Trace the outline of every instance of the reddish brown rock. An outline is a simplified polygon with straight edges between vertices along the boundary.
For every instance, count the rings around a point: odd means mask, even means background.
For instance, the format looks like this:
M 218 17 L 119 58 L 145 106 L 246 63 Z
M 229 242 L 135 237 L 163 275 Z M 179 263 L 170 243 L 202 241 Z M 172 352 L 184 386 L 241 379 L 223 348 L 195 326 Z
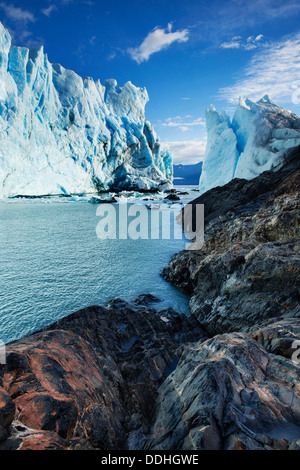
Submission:
M 109 308 L 91 307 L 73 314 L 46 329 L 7 346 L 7 364 L 1 371 L 0 379 L 3 387 L 1 394 L 0 423 L 5 431 L 3 438 L 7 437 L 9 426 L 14 418 L 9 438 L 1 443 L 0 448 L 37 449 L 85 448 L 108 449 L 119 449 L 128 447 L 128 439 L 133 447 L 142 446 L 149 428 L 151 413 L 158 387 L 162 381 L 169 365 L 179 357 L 182 343 L 202 337 L 203 333 L 194 320 L 187 320 L 171 312 L 158 312 L 149 305 L 156 299 L 142 295 L 132 305 L 117 299 L 110 303 Z

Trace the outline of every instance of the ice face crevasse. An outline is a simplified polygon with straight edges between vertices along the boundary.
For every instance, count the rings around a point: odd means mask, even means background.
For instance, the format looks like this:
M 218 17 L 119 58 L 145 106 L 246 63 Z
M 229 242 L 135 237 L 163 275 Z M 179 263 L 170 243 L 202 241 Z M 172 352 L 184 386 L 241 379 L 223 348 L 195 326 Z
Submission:
M 50 63 L 42 47 L 38 49 L 29 49 L 21 47 L 12 47 L 9 33 L 0 22 L 0 197 L 23 195 L 63 194 L 93 192 L 103 190 L 139 189 L 144 190 L 164 189 L 172 185 L 172 158 L 169 150 L 160 143 L 151 125 L 145 118 L 145 106 L 148 101 L 147 89 L 141 89 L 128 82 L 120 89 L 115 80 L 108 80 L 103 84 L 90 78 L 83 79 L 74 72 L 66 69 L 59 65 Z
M 278 106 L 266 95 L 256 103 L 248 99 L 241 99 L 232 120 L 224 113 L 218 114 L 213 106 L 206 111 L 206 119 L 208 139 L 199 186 L 200 192 L 203 193 L 214 187 L 224 185 L 234 178 L 244 178 L 250 180 L 265 171 L 278 169 L 283 165 L 293 149 L 300 146 L 300 118 L 289 111 Z

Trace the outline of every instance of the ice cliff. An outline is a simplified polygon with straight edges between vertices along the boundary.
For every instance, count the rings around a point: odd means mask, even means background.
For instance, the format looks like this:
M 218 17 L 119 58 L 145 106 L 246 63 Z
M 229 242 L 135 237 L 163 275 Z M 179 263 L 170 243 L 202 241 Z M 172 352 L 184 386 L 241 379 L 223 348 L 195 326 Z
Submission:
M 242 178 L 250 180 L 267 170 L 281 168 L 293 148 L 300 146 L 300 118 L 289 111 L 278 106 L 266 95 L 259 101 L 255 103 L 249 99 L 245 100 L 241 99 L 232 120 L 224 111 L 220 115 L 212 105 L 206 112 L 206 117 L 208 140 L 200 182 L 200 192 L 203 193 L 214 187 L 224 185 L 234 178 Z
M 12 47 L 9 33 L 0 22 L 0 197 L 19 195 L 65 194 L 111 190 L 133 189 L 152 190 L 168 186 L 172 181 L 172 160 L 169 150 L 161 145 L 151 125 L 145 118 L 145 106 L 148 100 L 147 90 L 135 87 L 130 81 L 120 88 L 115 80 L 108 80 L 103 84 L 90 78 L 82 78 L 72 71 L 64 69 L 61 65 L 50 63 L 42 47 L 38 49 L 29 49 L 21 47 Z

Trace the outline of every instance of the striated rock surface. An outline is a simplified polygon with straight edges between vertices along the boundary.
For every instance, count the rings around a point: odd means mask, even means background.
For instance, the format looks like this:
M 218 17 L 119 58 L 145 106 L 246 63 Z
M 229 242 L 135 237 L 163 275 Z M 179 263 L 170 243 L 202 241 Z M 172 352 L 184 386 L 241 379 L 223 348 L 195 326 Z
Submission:
M 0 449 L 112 449 L 141 448 L 149 432 L 151 415 L 158 387 L 166 376 L 175 368 L 181 352 L 183 343 L 205 337 L 195 318 L 187 319 L 168 310 L 157 312 L 151 305 L 156 299 L 149 296 L 141 296 L 131 305 L 119 299 L 110 302 L 107 308 L 91 307 L 68 316 L 50 327 L 7 346 L 7 364 L 0 368 Z
M 290 359 L 269 353 L 255 340 L 246 334 L 238 333 L 217 335 L 211 339 L 190 345 L 182 355 L 176 370 L 168 377 L 160 388 L 153 431 L 146 448 L 155 449 L 173 449 L 186 450 L 190 449 L 215 450 L 224 449 L 228 450 L 241 449 L 253 450 L 286 449 L 295 447 L 300 437 L 300 374 L 299 365 L 294 365 Z M 297 321 L 299 334 L 300 321 Z M 289 321 L 293 330 L 293 322 Z

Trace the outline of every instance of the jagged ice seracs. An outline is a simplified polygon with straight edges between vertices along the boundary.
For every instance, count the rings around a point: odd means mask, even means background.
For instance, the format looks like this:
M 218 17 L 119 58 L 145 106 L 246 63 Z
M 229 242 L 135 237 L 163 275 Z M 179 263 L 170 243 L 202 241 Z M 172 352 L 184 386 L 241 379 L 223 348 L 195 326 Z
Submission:
M 36 195 L 92 193 L 111 190 L 149 190 L 166 189 L 172 185 L 172 157 L 169 149 L 161 144 L 151 124 L 145 117 L 145 106 L 148 101 L 148 95 L 145 88 L 138 88 L 128 81 L 121 89 L 115 80 L 106 80 L 103 84 L 90 78 L 82 78 L 71 70 L 67 70 L 60 65 L 50 63 L 42 48 L 30 49 L 12 46 L 9 33 L 0 22 L 0 197 L 9 197 L 19 195 Z
M 243 178 L 249 180 L 268 170 L 276 170 L 283 166 L 292 151 L 300 145 L 300 118 L 286 109 L 278 106 L 267 95 L 257 102 L 241 98 L 232 120 L 224 111 L 220 115 L 212 105 L 206 112 L 207 144 L 199 187 L 201 194 L 214 187 L 222 186 L 234 178 Z

